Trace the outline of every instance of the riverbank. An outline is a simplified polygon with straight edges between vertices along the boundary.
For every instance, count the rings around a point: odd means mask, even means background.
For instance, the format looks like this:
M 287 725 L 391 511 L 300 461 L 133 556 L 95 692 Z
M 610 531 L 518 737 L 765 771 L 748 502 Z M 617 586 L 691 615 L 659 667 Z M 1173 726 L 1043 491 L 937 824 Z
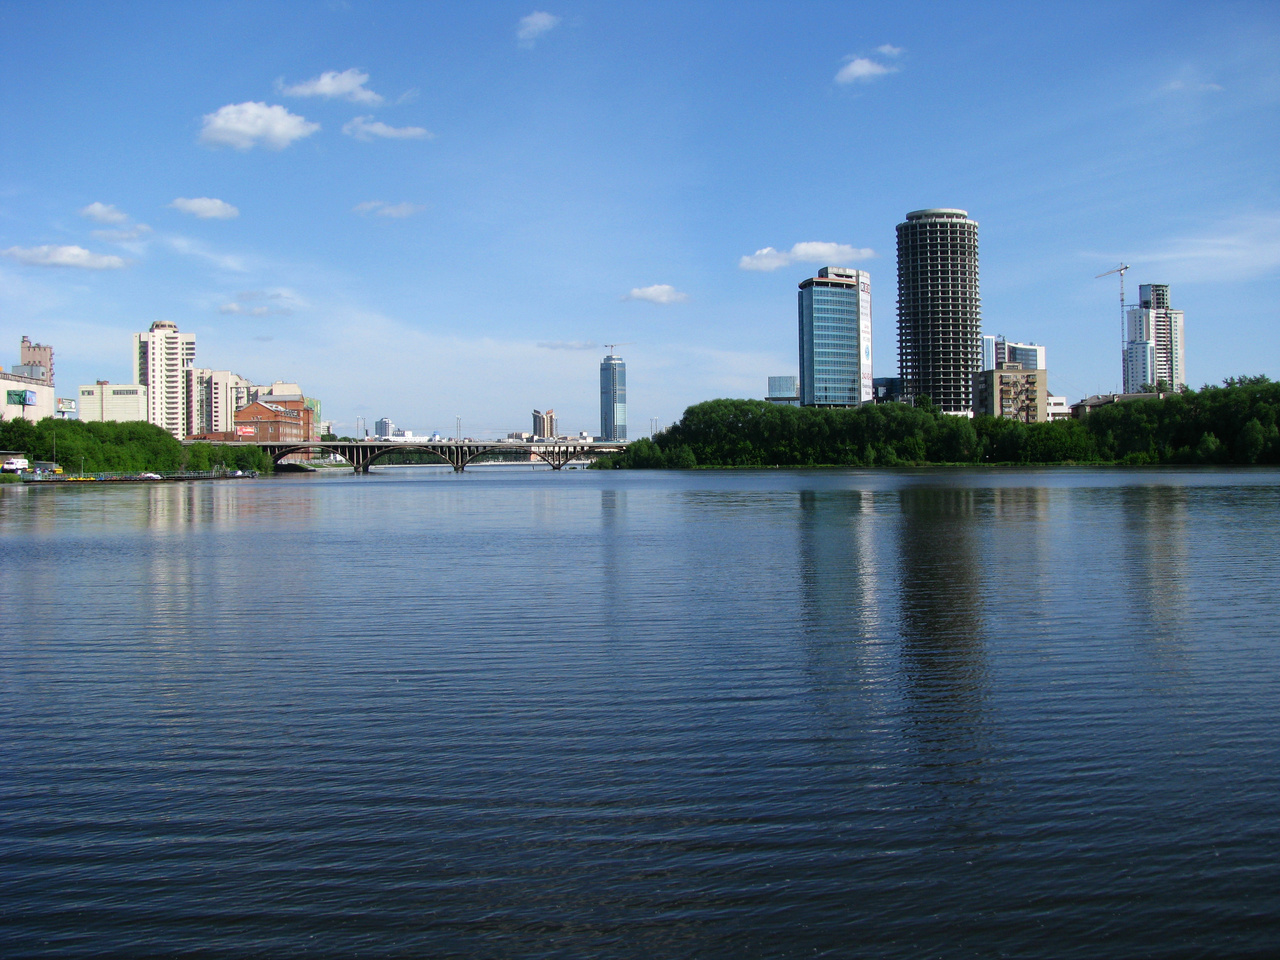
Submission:
M 1168 464 L 1280 464 L 1280 385 L 1260 376 L 1156 399 L 1119 403 L 1099 408 L 1086 417 L 1033 424 L 985 416 L 970 418 L 945 414 L 922 397 L 914 407 L 894 402 L 851 408 L 794 407 L 755 400 L 713 400 L 689 407 L 679 422 L 652 437 L 633 441 L 624 452 L 600 460 L 600 469 L 689 469 L 699 467 L 893 467 L 931 465 L 1057 465 L 1138 466 Z

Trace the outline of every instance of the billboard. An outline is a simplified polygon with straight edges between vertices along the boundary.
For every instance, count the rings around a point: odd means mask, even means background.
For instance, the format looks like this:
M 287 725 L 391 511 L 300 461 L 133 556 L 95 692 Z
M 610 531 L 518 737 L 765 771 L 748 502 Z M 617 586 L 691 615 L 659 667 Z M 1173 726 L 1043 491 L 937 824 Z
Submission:
M 236 435 L 242 437 L 255 437 L 255 428 L 250 425 L 238 425 L 236 428 Z
M 23 390 L 8 390 L 6 403 L 10 405 L 29 406 L 36 405 L 37 401 L 36 392 L 33 390 Z
M 77 410 L 77 400 L 73 398 L 56 398 L 56 411 L 59 413 L 75 413 Z

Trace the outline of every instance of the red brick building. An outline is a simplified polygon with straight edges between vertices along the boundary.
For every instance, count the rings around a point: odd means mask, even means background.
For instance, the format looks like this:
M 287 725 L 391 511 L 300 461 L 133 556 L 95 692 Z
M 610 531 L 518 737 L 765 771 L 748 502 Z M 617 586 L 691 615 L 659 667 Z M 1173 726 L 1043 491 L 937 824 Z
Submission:
M 310 411 L 305 409 L 290 409 L 284 404 L 256 401 L 235 412 L 236 439 L 245 442 L 257 443 L 268 442 L 299 442 L 313 439 Z

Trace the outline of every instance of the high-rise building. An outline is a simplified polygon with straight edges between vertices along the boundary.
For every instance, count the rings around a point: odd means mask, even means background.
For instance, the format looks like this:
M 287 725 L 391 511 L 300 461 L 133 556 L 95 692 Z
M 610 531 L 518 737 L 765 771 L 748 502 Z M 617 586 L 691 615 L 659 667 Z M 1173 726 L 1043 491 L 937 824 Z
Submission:
M 147 387 L 148 421 L 162 427 L 181 440 L 190 434 L 187 370 L 195 365 L 195 334 L 181 334 L 176 324 L 169 321 L 155 321 L 147 332 L 134 334 L 134 383 Z
M 228 370 L 215 370 L 191 367 L 187 371 L 188 435 L 234 431 L 234 412 L 257 399 L 259 390 L 251 381 Z
M 554 410 L 549 408 L 545 413 L 535 409 L 532 416 L 533 422 L 532 436 L 542 438 L 553 438 L 558 436 L 558 426 Z
M 1154 386 L 1163 382 L 1171 390 L 1180 390 L 1185 384 L 1184 311 L 1170 309 L 1169 287 L 1162 284 L 1140 284 L 1139 304 L 1127 308 L 1127 340 L 1123 353 L 1124 393 L 1140 393 L 1146 385 Z
M 981 365 L 979 280 L 978 271 L 978 225 L 964 210 L 940 208 L 913 211 L 897 226 L 899 366 L 905 393 L 911 399 L 926 395 L 945 412 L 964 415 L 971 414 L 973 380 Z
M 799 337 L 799 398 L 801 406 L 847 407 L 873 401 L 870 277 L 867 272 L 839 267 L 822 267 L 817 276 L 800 282 L 798 298 Z
M 375 435 L 379 438 L 386 439 L 394 436 L 395 427 L 394 423 L 388 418 L 381 418 L 375 422 Z
M 602 360 L 600 367 L 601 439 L 605 441 L 622 441 L 627 439 L 626 393 L 626 371 L 625 364 L 621 358 L 611 353 Z

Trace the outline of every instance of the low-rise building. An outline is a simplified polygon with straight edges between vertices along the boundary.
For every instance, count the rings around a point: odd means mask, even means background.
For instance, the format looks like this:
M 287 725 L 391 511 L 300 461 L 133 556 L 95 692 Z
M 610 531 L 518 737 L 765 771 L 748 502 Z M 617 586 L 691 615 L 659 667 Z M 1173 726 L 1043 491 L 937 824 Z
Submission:
M 235 412 L 235 431 L 237 440 L 253 443 L 274 442 L 299 442 L 313 439 L 308 429 L 308 418 L 304 416 L 304 410 L 289 409 L 282 405 L 258 400 Z
M 997 361 L 996 369 L 980 371 L 974 377 L 973 398 L 975 415 L 986 415 L 1018 420 L 1027 423 L 1047 421 L 1047 372 L 1043 369 L 1024 369 L 1021 363 Z
M 799 379 L 795 376 L 768 376 L 768 392 L 765 399 L 770 403 L 799 406 L 800 402 L 799 391 Z
M 78 392 L 78 409 L 79 419 L 91 422 L 118 421 L 148 421 L 148 387 L 140 384 L 112 384 L 108 381 L 102 380 L 92 385 L 80 385 Z
M 0 411 L 5 419 L 24 419 L 35 421 L 54 416 L 56 411 L 54 387 L 44 379 L 0 372 L 0 400 L 4 400 Z
M 1141 400 L 1162 399 L 1170 394 L 1163 392 L 1149 392 L 1145 393 L 1129 393 L 1094 395 L 1071 405 L 1070 410 L 1071 416 L 1077 419 L 1083 418 L 1097 408 L 1113 404 Z

